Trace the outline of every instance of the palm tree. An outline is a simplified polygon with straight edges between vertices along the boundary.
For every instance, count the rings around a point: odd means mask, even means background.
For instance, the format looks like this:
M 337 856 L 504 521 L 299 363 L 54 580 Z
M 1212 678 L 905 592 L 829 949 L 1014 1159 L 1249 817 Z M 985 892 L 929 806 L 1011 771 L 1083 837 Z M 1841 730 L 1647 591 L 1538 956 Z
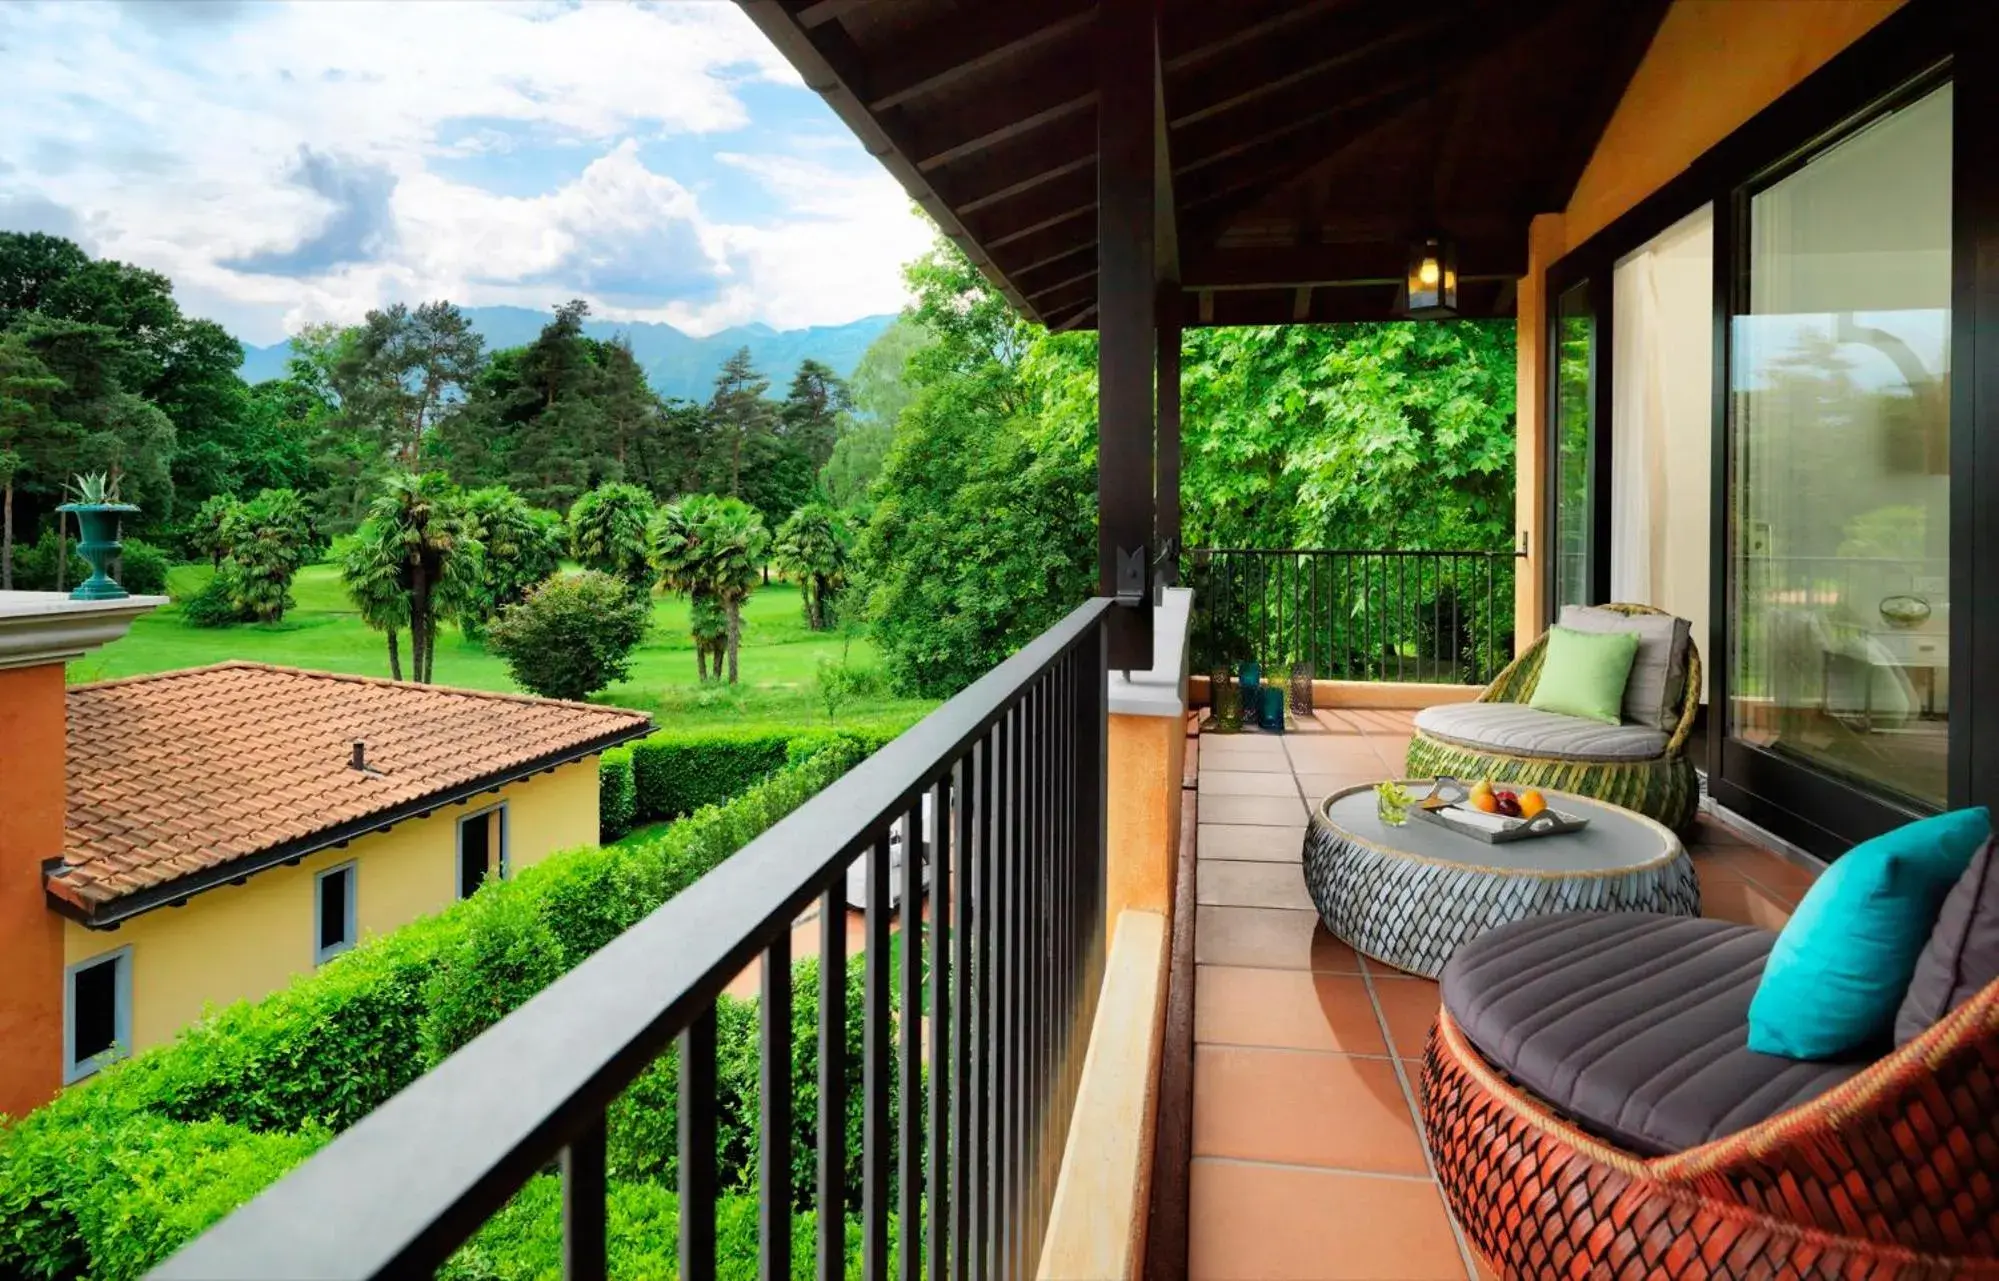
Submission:
M 652 494 L 637 485 L 609 482 L 583 494 L 573 504 L 568 517 L 571 555 L 585 568 L 598 570 L 624 579 L 643 589 L 648 579 L 648 526 L 656 514 Z
M 402 677 L 398 630 L 409 624 L 409 597 L 401 582 L 401 566 L 391 533 L 372 520 L 362 523 L 341 562 L 343 584 L 367 626 L 386 632 L 391 678 L 401 681 Z
M 809 630 L 825 630 L 830 624 L 830 604 L 833 597 L 845 587 L 848 550 L 851 543 L 851 530 L 843 514 L 826 504 L 814 502 L 798 508 L 778 530 L 772 553 L 779 569 L 795 576 L 800 582 Z
M 395 566 L 395 585 L 407 600 L 413 679 L 428 684 L 433 678 L 436 621 L 440 615 L 451 613 L 479 589 L 484 552 L 471 519 L 465 514 L 461 494 L 442 473 L 397 473 L 390 477 L 383 492 L 370 506 L 367 524 L 374 526 L 373 538 L 384 544 L 374 555 Z
M 771 538 L 756 509 L 739 499 L 696 494 L 667 509 L 653 525 L 652 563 L 666 589 L 685 592 L 698 606 L 704 598 L 721 607 L 726 625 L 727 680 L 733 685 L 738 679 L 742 603 L 760 580 L 760 568 Z M 706 665 L 698 630 L 696 654 L 705 678 Z

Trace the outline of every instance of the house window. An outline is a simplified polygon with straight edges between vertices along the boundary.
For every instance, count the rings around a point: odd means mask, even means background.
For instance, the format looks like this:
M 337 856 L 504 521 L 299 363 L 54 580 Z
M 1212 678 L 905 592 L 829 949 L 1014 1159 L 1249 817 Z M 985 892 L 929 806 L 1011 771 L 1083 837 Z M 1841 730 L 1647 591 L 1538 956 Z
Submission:
M 356 913 L 356 863 L 349 862 L 318 873 L 315 884 L 315 963 L 322 963 L 353 946 L 357 938 Z
M 131 950 L 128 946 L 67 968 L 65 975 L 65 1083 L 76 1082 L 131 1051 Z
M 470 897 L 488 877 L 504 877 L 508 871 L 506 806 L 502 804 L 461 819 L 458 825 L 458 897 Z

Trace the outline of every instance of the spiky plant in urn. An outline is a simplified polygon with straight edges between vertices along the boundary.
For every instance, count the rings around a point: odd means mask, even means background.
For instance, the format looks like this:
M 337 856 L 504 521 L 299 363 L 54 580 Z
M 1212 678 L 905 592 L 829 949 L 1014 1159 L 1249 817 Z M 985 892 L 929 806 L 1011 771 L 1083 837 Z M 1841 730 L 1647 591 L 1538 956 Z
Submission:
M 58 513 L 75 515 L 80 531 L 78 551 L 92 567 L 92 575 L 69 593 L 72 600 L 111 600 L 125 598 L 130 594 L 110 576 L 108 569 L 121 550 L 119 527 L 123 515 L 140 511 L 137 506 L 119 501 L 117 477 L 100 472 L 75 476 L 69 486 L 71 500 L 57 507 Z

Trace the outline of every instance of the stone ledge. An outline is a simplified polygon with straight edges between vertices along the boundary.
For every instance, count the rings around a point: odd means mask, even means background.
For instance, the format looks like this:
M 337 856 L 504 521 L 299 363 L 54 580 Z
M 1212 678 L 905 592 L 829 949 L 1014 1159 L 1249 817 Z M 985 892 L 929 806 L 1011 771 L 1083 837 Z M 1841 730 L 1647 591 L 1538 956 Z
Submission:
M 105 601 L 72 600 L 66 593 L 13 591 L 0 593 L 0 669 L 68 662 L 124 636 L 134 619 L 169 602 L 167 597 L 137 596 Z
M 1154 608 L 1154 662 L 1150 670 L 1110 673 L 1108 687 L 1110 714 L 1170 717 L 1184 716 L 1187 705 L 1187 643 L 1191 621 L 1192 589 L 1167 588 L 1162 603 Z

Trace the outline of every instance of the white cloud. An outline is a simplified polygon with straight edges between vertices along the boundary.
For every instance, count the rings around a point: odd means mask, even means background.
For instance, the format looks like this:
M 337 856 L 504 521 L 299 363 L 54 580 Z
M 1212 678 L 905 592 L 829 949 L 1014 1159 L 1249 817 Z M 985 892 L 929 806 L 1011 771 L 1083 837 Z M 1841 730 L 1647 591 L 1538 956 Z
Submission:
M 88 229 L 92 250 L 159 269 L 255 342 L 313 319 L 355 320 L 369 305 L 433 297 L 542 306 L 573 294 L 591 298 L 603 315 L 708 329 L 757 318 L 779 326 L 835 322 L 900 305 L 899 267 L 929 239 L 900 189 L 808 95 L 792 71 L 732 3 L 611 4 L 314 2 L 170 10 L 157 0 L 121 7 L 92 4 L 0 5 L 0 199 Z M 717 140 L 712 159 L 751 177 L 774 198 L 776 212 L 726 222 L 703 208 L 709 174 L 654 172 L 640 145 L 689 134 Z M 453 158 L 510 155 L 522 147 L 595 157 L 539 196 L 499 195 L 439 170 Z M 369 258 L 316 268 L 307 248 L 359 223 L 343 192 L 365 192 L 384 203 L 392 225 L 366 241 Z M 797 97 L 780 139 L 752 115 L 745 91 L 760 82 Z M 341 185 L 325 178 L 328 165 L 375 179 Z

